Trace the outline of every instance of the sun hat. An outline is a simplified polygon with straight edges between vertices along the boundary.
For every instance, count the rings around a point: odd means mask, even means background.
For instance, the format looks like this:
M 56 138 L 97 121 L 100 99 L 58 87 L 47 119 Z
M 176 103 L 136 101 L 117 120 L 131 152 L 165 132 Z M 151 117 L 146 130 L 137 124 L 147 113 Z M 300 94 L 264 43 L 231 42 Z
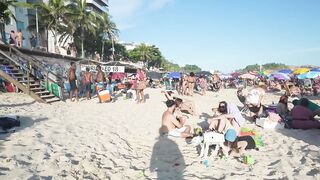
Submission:
M 234 142 L 237 136 L 236 133 L 237 132 L 233 129 L 228 129 L 226 133 L 225 134 L 225 140 L 229 141 L 230 142 Z

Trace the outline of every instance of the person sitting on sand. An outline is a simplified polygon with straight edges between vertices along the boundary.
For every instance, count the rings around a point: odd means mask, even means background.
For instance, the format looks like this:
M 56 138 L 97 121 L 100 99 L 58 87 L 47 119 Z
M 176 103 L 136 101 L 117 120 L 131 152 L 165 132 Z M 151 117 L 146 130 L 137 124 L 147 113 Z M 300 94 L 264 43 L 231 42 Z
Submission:
M 195 105 L 193 101 L 185 100 L 180 99 L 182 98 L 178 98 L 173 96 L 173 92 L 171 91 L 160 91 L 166 95 L 164 96 L 168 99 L 166 100 L 174 100 L 176 102 L 177 108 L 181 111 L 186 112 L 194 116 L 197 116 Z
M 320 116 L 320 106 L 317 104 L 309 100 L 308 101 L 308 109 L 312 111 L 313 112 L 313 116 Z M 302 99 L 299 100 L 298 98 L 294 98 L 292 101 L 292 103 L 294 106 L 302 104 L 301 103 L 301 101 Z
M 213 109 L 215 112 L 219 114 L 212 118 L 209 118 L 208 121 L 210 130 L 211 129 L 214 127 L 218 126 L 218 132 L 221 132 L 221 128 L 222 128 L 225 126 L 229 127 L 228 124 L 230 124 L 236 132 L 236 134 L 239 134 L 241 128 L 245 122 L 245 120 L 242 116 L 241 113 L 238 108 L 234 104 L 225 102 L 226 101 L 221 101 L 217 110 Z
M 255 88 L 249 91 L 246 97 L 246 103 L 250 112 L 254 113 L 254 117 L 257 117 L 262 114 L 265 108 L 264 107 L 262 104 L 262 101 L 265 94 L 265 90 L 261 88 L 257 87 L 259 88 Z
M 319 129 L 320 127 L 320 123 L 319 121 L 314 119 L 315 114 L 309 108 L 308 110 L 309 100 L 305 98 L 302 98 L 299 105 L 294 106 L 291 111 L 292 123 L 292 128 L 297 129 L 314 129 L 312 128 Z
M 283 95 L 281 96 L 276 108 L 276 113 L 283 117 L 287 115 L 289 111 L 288 108 L 288 97 L 287 95 Z
M 292 124 L 292 128 L 297 129 L 305 129 L 320 128 L 320 123 L 319 121 L 314 119 L 315 113 L 311 111 L 308 107 L 309 103 L 309 100 L 305 98 L 302 98 L 299 105 L 293 106 L 295 107 L 291 110 Z
M 240 136 L 242 137 L 237 137 L 235 141 L 234 142 L 230 144 L 231 151 L 230 152 L 230 156 L 237 157 L 239 157 L 243 155 L 245 151 L 246 150 L 253 149 L 257 149 L 256 144 L 252 136 Z
M 169 135 L 175 137 L 179 137 L 183 138 L 192 137 L 191 128 L 189 125 L 185 125 L 185 121 L 179 118 L 174 117 L 174 113 L 176 109 L 176 102 L 173 100 L 169 100 L 165 102 L 168 109 L 163 113 L 162 118 L 162 126 L 163 132 L 167 132 L 168 134 Z

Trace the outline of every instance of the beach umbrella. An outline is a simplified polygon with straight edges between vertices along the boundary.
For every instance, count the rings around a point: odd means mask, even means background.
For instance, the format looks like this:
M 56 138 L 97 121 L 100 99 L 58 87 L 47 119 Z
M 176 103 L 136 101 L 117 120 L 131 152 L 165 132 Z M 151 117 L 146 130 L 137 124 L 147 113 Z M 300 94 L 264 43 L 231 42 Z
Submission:
M 316 68 L 313 68 L 309 71 L 316 72 L 320 72 L 320 69 Z
M 243 79 L 255 79 L 256 77 L 256 76 L 250 73 L 246 73 L 239 76 L 239 77 Z
M 280 73 L 288 74 L 291 74 L 293 71 L 289 69 L 284 69 L 277 71 Z
M 120 79 L 121 80 L 125 78 L 126 76 L 127 78 L 127 74 L 126 73 L 116 72 L 118 73 L 113 72 L 111 78 L 114 79 Z
M 320 77 L 320 72 L 312 71 L 310 71 L 310 72 L 298 75 L 298 77 L 297 75 L 298 79 L 312 79 Z
M 308 68 L 300 68 L 296 69 L 292 72 L 295 74 L 300 75 L 298 74 L 303 74 L 308 72 L 311 70 Z
M 237 78 L 240 74 L 236 72 L 235 72 L 230 75 L 234 78 Z
M 168 74 L 168 77 L 171 78 L 180 78 L 181 76 L 180 72 L 172 72 Z
M 279 80 L 290 80 L 290 76 L 289 78 L 288 74 L 282 73 L 275 73 L 271 75 L 273 76 L 272 77 Z
M 162 74 L 158 72 L 150 71 L 151 72 L 147 72 L 146 74 L 148 78 L 154 79 L 158 79 L 162 78 Z

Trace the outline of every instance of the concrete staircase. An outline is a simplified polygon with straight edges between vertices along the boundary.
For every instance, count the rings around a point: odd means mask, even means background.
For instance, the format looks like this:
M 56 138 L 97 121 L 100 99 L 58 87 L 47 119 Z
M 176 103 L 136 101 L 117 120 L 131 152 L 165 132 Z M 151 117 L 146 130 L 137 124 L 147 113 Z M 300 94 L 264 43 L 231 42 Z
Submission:
M 60 98 L 57 97 L 48 91 L 43 87 L 41 86 L 40 82 L 44 80 L 39 79 L 35 79 L 37 78 L 29 71 L 29 69 L 20 64 L 18 64 L 8 57 L 6 57 L 2 55 L 0 55 L 0 76 L 1 76 L 8 81 L 12 83 L 19 89 L 24 92 L 28 94 L 37 101 L 39 102 L 46 103 L 50 103 L 60 101 Z

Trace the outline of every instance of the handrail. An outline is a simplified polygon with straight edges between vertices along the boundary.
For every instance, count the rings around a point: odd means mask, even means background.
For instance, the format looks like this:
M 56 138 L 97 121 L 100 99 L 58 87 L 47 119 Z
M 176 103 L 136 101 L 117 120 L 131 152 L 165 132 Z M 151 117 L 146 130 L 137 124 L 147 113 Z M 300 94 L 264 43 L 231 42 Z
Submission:
M 30 70 L 21 64 L 20 63 L 9 56 L 1 50 L 0 49 L 0 54 L 4 56 L 6 58 L 13 62 L 24 70 L 28 72 L 29 74 Z
M 24 54 L 17 49 L 13 47 L 10 46 L 9 48 L 15 51 L 16 54 L 21 57 L 30 62 L 38 68 L 43 71 L 44 71 L 47 77 L 47 78 L 56 83 L 58 83 L 57 81 L 53 79 L 48 76 L 49 74 L 49 73 L 56 77 L 58 78 L 56 79 L 64 79 L 64 77 L 62 77 L 52 72 L 47 70 L 44 66 L 39 63 L 40 61 L 30 56 L 28 56 Z

